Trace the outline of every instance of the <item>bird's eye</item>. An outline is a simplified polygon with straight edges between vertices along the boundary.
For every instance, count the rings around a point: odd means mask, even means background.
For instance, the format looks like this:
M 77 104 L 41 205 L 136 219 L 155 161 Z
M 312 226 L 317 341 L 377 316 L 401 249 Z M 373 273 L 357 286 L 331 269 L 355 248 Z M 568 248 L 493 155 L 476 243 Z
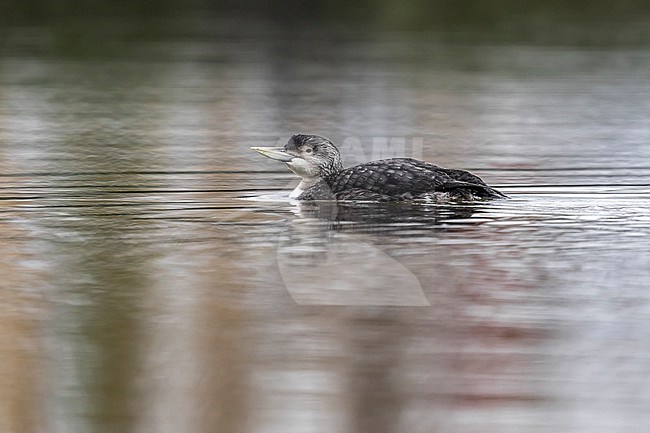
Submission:
M 309 154 L 312 153 L 312 148 L 307 148 L 306 147 L 305 152 Z

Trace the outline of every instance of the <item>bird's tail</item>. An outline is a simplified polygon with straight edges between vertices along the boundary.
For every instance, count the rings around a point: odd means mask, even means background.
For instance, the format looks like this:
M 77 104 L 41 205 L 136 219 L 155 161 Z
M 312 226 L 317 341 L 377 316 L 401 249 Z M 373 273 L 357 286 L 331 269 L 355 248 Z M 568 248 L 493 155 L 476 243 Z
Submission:
M 457 181 L 445 183 L 440 190 L 445 190 L 452 194 L 456 194 L 462 197 L 469 198 L 491 199 L 502 198 L 507 198 L 507 196 L 499 191 L 485 184 Z

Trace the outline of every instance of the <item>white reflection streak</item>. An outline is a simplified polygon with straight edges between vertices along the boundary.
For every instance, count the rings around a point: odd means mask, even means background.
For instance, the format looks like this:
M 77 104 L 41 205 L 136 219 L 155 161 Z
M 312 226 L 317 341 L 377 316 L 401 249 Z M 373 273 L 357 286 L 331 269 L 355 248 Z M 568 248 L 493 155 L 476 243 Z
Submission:
M 150 325 L 146 330 L 145 367 L 140 386 L 142 405 L 137 412 L 138 417 L 135 431 L 146 433 L 168 433 L 200 431 L 203 420 L 198 409 L 200 401 L 196 387 L 201 382 L 200 353 L 197 317 L 201 305 L 196 295 L 196 288 L 204 286 L 194 262 L 189 262 L 179 251 L 170 252 L 158 260 L 158 271 L 152 273 L 158 276 L 150 293 L 148 311 L 152 311 L 152 317 L 147 321 Z M 162 116 L 156 128 L 160 133 L 161 150 L 166 152 L 166 160 L 161 158 L 161 163 L 170 169 L 198 160 L 199 152 L 188 152 L 187 137 L 198 131 L 200 138 L 211 137 L 213 122 L 208 106 L 203 100 L 211 88 L 208 72 L 199 64 L 188 61 L 169 66 L 161 77 L 161 87 L 166 89 L 169 100 L 160 109 Z M 168 188 L 189 189 L 197 188 L 195 179 L 174 176 L 168 178 Z M 192 233 L 182 234 L 180 230 L 174 234 L 180 238 L 191 237 Z M 191 146 L 195 148 L 198 142 L 192 138 Z
M 254 427 L 252 431 L 262 433 L 299 433 L 344 431 L 345 421 L 343 414 L 345 410 L 339 399 L 332 397 L 339 393 L 343 384 L 339 383 L 339 377 L 333 372 L 316 370 L 300 371 L 279 370 L 257 372 L 256 377 L 257 386 L 261 389 L 259 396 L 261 411 L 254 417 L 260 419 L 259 425 Z
M 17 84 L 3 86 L 3 95 L 0 107 L 0 143 L 5 142 L 10 145 L 5 146 L 2 150 L 12 162 L 18 171 L 34 171 L 39 168 L 34 165 L 48 156 L 49 147 L 37 146 L 33 144 L 54 143 L 59 136 L 53 132 L 57 130 L 55 125 L 47 116 L 56 111 L 49 100 L 51 89 L 42 89 Z M 35 60 L 7 62 L 4 66 L 10 70 L 14 68 L 11 75 L 27 77 L 56 74 L 52 71 L 48 71 L 47 65 Z
M 0 109 L 0 144 L 8 144 L 2 147 L 3 156 L 11 162 L 11 169 L 17 172 L 27 172 L 38 171 L 43 163 L 57 147 L 52 144 L 61 138 L 62 131 L 50 117 L 59 110 L 52 102 L 51 95 L 54 89 L 23 85 L 18 81 L 4 86 Z M 73 413 L 73 409 L 78 412 L 87 413 L 93 409 L 91 401 L 76 394 L 83 388 L 83 379 L 79 372 L 83 370 L 80 353 L 87 348 L 80 347 L 80 339 L 71 338 L 77 331 L 78 323 L 71 317 L 66 324 L 52 323 L 45 332 L 46 361 L 44 367 L 47 381 L 43 391 L 44 395 L 43 407 L 36 408 L 42 412 L 49 431 L 71 433 L 89 431 L 90 423 L 87 418 L 80 417 Z M 38 78 L 44 76 L 55 76 L 60 72 L 47 63 L 35 59 L 6 61 L 2 66 L 7 69 L 7 77 Z M 20 222 L 23 227 L 31 232 L 36 239 L 48 232 L 38 219 L 26 219 Z M 57 257 L 56 253 L 47 253 L 47 257 Z M 66 331 L 62 333 L 59 327 L 63 327 Z M 47 142 L 50 146 L 42 146 Z
M 194 384 L 201 382 L 197 376 L 201 373 L 196 360 L 198 356 L 195 331 L 198 327 L 194 320 L 200 303 L 192 293 L 197 283 L 193 275 L 194 268 L 186 263 L 179 265 L 184 259 L 179 255 L 171 254 L 158 260 L 159 270 L 159 277 L 151 293 L 156 296 L 149 299 L 150 305 L 148 309 L 155 312 L 148 322 L 152 326 L 144 331 L 147 335 L 145 368 L 141 384 L 143 406 L 138 410 L 139 420 L 136 432 L 169 433 L 199 431 L 201 421 L 197 415 Z

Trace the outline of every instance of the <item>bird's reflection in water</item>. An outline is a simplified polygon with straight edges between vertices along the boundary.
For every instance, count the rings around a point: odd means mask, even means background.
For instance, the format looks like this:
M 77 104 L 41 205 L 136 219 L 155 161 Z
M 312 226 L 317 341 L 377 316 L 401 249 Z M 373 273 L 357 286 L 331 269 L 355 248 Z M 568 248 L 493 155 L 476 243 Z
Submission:
M 398 236 L 405 226 L 415 226 L 424 230 L 438 230 L 443 228 L 445 223 L 456 220 L 467 220 L 476 212 L 477 207 L 471 204 L 464 205 L 460 204 L 441 205 L 410 201 L 379 203 L 321 201 L 300 203 L 297 212 L 301 218 L 308 218 L 331 222 L 331 228 L 335 230 L 370 232 L 383 235 L 397 234 Z
M 404 264 L 383 248 L 387 238 L 401 237 L 412 238 L 435 235 L 435 230 L 446 230 L 445 224 L 452 220 L 468 222 L 475 209 L 469 206 L 442 206 L 413 203 L 362 203 L 311 202 L 300 204 L 296 211 L 299 217 L 294 220 L 286 234 L 282 237 L 277 251 L 279 270 L 287 289 L 298 304 L 333 305 L 426 306 L 430 305 L 415 274 Z M 400 243 L 392 241 L 393 247 Z M 404 248 L 408 249 L 408 243 L 404 243 Z

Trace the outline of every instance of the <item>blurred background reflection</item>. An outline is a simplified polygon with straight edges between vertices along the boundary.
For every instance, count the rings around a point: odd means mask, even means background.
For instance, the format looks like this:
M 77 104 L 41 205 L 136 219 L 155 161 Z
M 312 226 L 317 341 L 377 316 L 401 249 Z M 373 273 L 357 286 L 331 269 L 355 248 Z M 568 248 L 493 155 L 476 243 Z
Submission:
M 0 8 L 0 432 L 32 432 L 297 432 L 646 432 L 650 426 L 649 270 L 650 196 L 650 5 L 633 0 L 580 2 L 361 0 L 353 2 L 245 1 L 6 1 Z M 248 146 L 281 144 L 295 132 L 320 133 L 340 144 L 348 165 L 391 151 L 473 171 L 511 196 L 510 200 L 466 205 L 289 203 L 285 197 L 297 181 L 282 167 L 251 152 Z

